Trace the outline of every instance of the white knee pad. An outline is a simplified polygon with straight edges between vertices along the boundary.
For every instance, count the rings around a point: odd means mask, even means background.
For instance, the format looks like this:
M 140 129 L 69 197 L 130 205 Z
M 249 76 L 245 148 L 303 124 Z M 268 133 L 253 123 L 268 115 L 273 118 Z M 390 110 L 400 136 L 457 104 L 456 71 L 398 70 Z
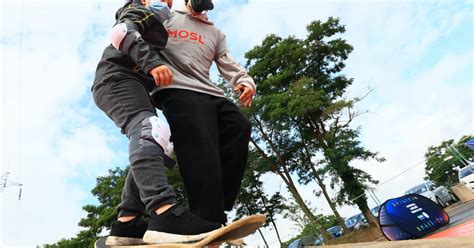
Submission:
M 149 120 L 152 125 L 152 136 L 157 143 L 163 148 L 164 152 L 167 156 L 172 157 L 174 156 L 174 150 L 173 143 L 170 141 L 171 133 L 170 129 L 167 123 L 162 120 L 156 116 L 153 116 L 149 118 Z

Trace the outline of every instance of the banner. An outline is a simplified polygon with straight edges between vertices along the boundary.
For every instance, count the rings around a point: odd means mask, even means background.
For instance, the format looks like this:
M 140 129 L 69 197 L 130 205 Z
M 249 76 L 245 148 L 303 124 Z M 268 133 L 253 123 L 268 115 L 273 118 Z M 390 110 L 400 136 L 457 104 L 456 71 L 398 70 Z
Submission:
M 448 224 L 449 224 L 449 217 L 445 211 L 437 204 L 431 200 L 423 196 L 416 194 L 409 194 L 404 196 L 388 200 L 382 204 L 379 210 L 379 223 L 382 232 L 388 240 L 401 240 L 421 238 L 431 233 Z

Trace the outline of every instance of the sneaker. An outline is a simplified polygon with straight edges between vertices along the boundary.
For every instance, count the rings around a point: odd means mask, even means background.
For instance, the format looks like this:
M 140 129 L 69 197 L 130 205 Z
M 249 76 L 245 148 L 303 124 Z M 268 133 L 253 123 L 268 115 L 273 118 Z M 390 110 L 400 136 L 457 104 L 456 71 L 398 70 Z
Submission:
M 107 237 L 106 244 L 108 246 L 118 246 L 137 245 L 146 244 L 143 240 L 143 236 L 147 229 L 147 225 L 145 221 L 140 217 L 139 217 L 127 222 L 114 221 L 111 227 L 111 231 L 109 237 Z
M 193 214 L 187 209 L 178 204 L 176 204 L 160 215 L 157 215 L 153 212 L 149 219 L 148 229 L 145 233 L 143 239 L 147 243 L 151 244 L 172 243 L 185 243 L 198 241 L 203 239 L 212 234 L 216 230 L 223 226 L 219 223 L 205 221 L 198 216 Z

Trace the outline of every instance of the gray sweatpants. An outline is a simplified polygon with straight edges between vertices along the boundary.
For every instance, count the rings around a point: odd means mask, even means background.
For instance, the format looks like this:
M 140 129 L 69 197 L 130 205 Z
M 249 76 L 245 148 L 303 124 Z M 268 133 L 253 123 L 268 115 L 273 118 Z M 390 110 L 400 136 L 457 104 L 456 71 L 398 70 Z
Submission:
M 92 90 L 95 103 L 101 110 L 107 114 L 129 139 L 129 153 L 130 169 L 126 179 L 121 198 L 121 202 L 118 207 L 118 216 L 139 216 L 144 214 L 145 212 L 150 213 L 162 205 L 176 203 L 176 196 L 165 175 L 164 160 L 165 155 L 160 145 L 158 145 L 151 135 L 151 124 L 148 117 L 156 116 L 156 111 L 150 100 L 148 92 L 138 79 L 128 76 L 115 74 L 100 81 L 95 83 Z

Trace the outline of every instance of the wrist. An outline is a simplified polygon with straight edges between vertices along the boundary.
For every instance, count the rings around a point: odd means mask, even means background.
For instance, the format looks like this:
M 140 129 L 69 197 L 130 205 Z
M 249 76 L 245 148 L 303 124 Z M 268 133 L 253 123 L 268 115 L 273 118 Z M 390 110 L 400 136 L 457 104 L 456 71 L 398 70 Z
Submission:
M 240 84 L 245 87 L 250 89 L 252 91 L 253 95 L 256 91 L 255 87 L 253 85 L 246 82 L 244 82 L 240 83 Z

